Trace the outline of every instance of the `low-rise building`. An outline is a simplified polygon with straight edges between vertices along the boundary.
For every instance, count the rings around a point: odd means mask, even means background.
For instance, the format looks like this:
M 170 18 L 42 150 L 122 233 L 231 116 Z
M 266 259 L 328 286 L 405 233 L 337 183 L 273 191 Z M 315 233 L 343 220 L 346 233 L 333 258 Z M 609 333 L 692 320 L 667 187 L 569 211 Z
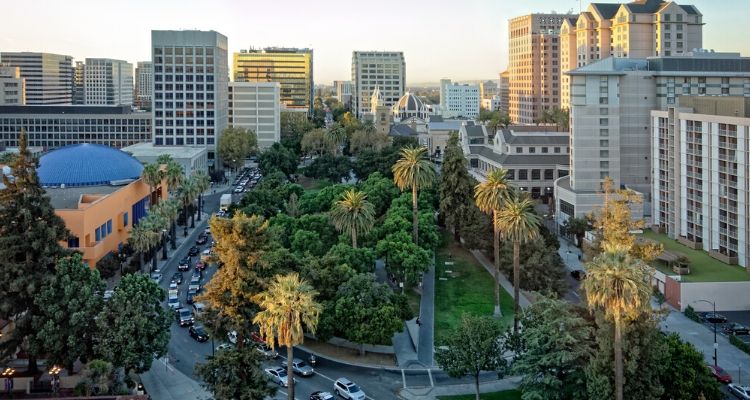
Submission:
M 282 85 L 278 82 L 229 82 L 229 127 L 240 127 L 255 132 L 259 149 L 265 149 L 280 141 L 280 121 L 281 103 L 280 94 Z M 307 108 L 295 108 L 303 112 L 307 112 Z
M 440 82 L 440 112 L 443 117 L 448 118 L 454 118 L 458 117 L 467 118 L 476 118 L 479 114 L 481 104 L 480 91 L 479 85 L 460 84 L 449 79 L 442 79 Z
M 143 142 L 124 147 L 121 150 L 129 154 L 144 164 L 156 162 L 159 156 L 164 155 L 168 155 L 176 162 L 182 166 L 186 176 L 189 176 L 196 172 L 208 173 L 208 164 L 207 151 L 205 147 L 173 146 L 155 146 L 150 142 Z
M 29 146 L 38 146 L 50 149 L 81 143 L 94 143 L 119 148 L 138 143 L 151 141 L 152 131 L 152 114 L 148 112 L 133 112 L 130 106 L 0 106 L 0 145 L 15 147 L 19 145 L 19 135 L 22 130 L 27 130 Z
M 4 66 L 0 65 L 0 105 L 25 105 L 26 101 L 26 88 L 25 79 L 21 77 L 20 67 Z

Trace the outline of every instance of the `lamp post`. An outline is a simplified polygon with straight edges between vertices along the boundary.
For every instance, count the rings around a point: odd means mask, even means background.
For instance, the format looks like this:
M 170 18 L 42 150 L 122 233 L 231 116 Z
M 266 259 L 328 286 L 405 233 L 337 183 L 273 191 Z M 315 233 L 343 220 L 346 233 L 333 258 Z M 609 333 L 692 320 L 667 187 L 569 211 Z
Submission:
M 4 384 L 5 390 L 8 396 L 10 396 L 13 390 L 14 383 L 13 380 L 13 376 L 15 372 L 16 371 L 12 368 L 9 367 L 4 370 L 0 376 L 4 377 Z
M 59 390 L 59 375 L 62 369 L 62 368 L 58 366 L 54 366 L 50 369 L 49 373 L 52 378 L 52 389 L 54 394 L 57 395 L 57 394 Z
M 166 260 L 167 258 L 167 248 L 166 246 L 167 242 L 166 237 L 167 239 L 167 231 L 166 229 L 162 229 L 162 260 Z
M 718 357 L 717 350 L 718 352 L 717 331 L 717 327 L 716 320 L 715 317 L 712 323 L 713 324 L 714 342 L 714 357 L 713 355 L 714 362 L 714 366 L 718 366 Z M 716 318 L 716 309 L 715 302 L 710 301 L 708 300 L 702 299 L 700 300 L 695 300 L 694 303 L 701 302 L 705 302 L 712 305 L 713 309 L 713 314 Z

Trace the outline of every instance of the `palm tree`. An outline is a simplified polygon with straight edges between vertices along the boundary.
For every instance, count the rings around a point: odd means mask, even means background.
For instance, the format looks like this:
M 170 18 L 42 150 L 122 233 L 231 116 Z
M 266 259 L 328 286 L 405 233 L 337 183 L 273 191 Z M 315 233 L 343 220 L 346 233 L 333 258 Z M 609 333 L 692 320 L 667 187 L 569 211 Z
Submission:
M 185 179 L 180 186 L 177 193 L 177 198 L 181 201 L 183 208 L 185 227 L 185 236 L 187 236 L 188 212 L 189 205 L 191 204 L 196 194 L 197 186 L 193 178 Z
M 353 189 L 349 189 L 343 193 L 340 199 L 336 201 L 331 211 L 331 216 L 334 222 L 336 229 L 350 234 L 352 238 L 352 247 L 357 248 L 357 240 L 358 234 L 365 234 L 370 230 L 374 223 L 375 215 L 374 205 L 367 200 L 367 195 L 363 192 Z
M 410 187 L 412 191 L 413 221 L 413 240 L 415 244 L 418 242 L 418 190 L 422 188 L 429 187 L 434 181 L 436 176 L 433 164 L 427 159 L 427 147 L 403 147 L 400 152 L 401 157 L 392 167 L 395 183 L 402 191 Z
M 176 231 L 176 220 L 179 214 L 180 209 L 180 205 L 178 201 L 172 198 L 168 199 L 168 200 L 161 202 L 158 206 L 157 212 L 166 219 L 168 227 L 171 237 L 171 243 L 172 251 L 176 249 L 175 237 Z M 166 255 L 166 245 L 163 250 Z
M 158 196 L 155 195 L 154 191 L 157 186 L 159 186 L 164 178 L 164 172 L 159 164 L 146 164 L 142 172 L 141 178 L 149 187 L 150 199 L 149 204 L 154 205 L 158 204 Z
M 303 324 L 312 334 L 316 330 L 319 316 L 322 308 L 320 304 L 315 301 L 316 292 L 309 283 L 300 279 L 297 273 L 291 273 L 287 275 L 277 275 L 266 291 L 254 296 L 254 301 L 263 309 L 254 316 L 253 323 L 259 324 L 261 337 L 273 347 L 277 341 L 280 346 L 287 346 L 287 365 L 288 395 L 289 400 L 294 400 L 294 385 L 292 365 L 293 355 L 293 346 L 303 343 L 304 339 Z
M 169 191 L 173 193 L 175 192 L 177 188 L 185 178 L 183 169 L 181 165 L 174 161 L 170 160 L 166 165 L 165 174 L 165 179 L 168 186 Z
M 152 212 L 139 224 L 146 225 L 143 227 L 149 231 L 146 236 L 150 241 L 150 247 L 152 258 L 152 270 L 158 269 L 157 251 L 159 246 L 163 239 L 163 231 L 167 225 L 167 222 L 165 218 L 157 212 Z
M 346 139 L 347 135 L 345 128 L 338 123 L 334 123 L 330 128 L 325 131 L 324 137 L 329 140 L 335 145 L 334 150 L 334 155 L 338 155 L 341 149 L 340 147 L 342 142 Z
M 197 218 L 199 222 L 201 219 L 202 201 L 202 195 L 210 186 L 210 179 L 208 175 L 201 171 L 197 171 L 193 177 L 196 184 L 196 193 L 198 197 L 197 200 L 198 206 L 197 208 L 198 214 Z
M 624 379 L 623 374 L 622 339 L 622 328 L 624 323 L 636 317 L 648 307 L 651 293 L 650 283 L 650 275 L 645 264 L 641 261 L 630 256 L 624 251 L 606 248 L 605 252 L 596 257 L 591 263 L 587 264 L 587 274 L 583 285 L 589 310 L 603 312 L 606 318 L 614 322 L 614 359 L 616 400 L 622 400 Z
M 509 197 L 500 210 L 495 216 L 496 222 L 499 226 L 501 234 L 506 240 L 511 240 L 513 244 L 513 275 L 514 297 L 514 325 L 513 323 L 514 334 L 518 333 L 519 302 L 520 280 L 520 245 L 532 240 L 538 236 L 541 219 L 538 214 L 534 211 L 534 203 L 525 192 L 515 192 Z
M 482 211 L 493 216 L 494 248 L 494 257 L 495 269 L 494 273 L 495 283 L 495 308 L 494 315 L 497 317 L 501 315 L 500 302 L 500 285 L 499 281 L 500 273 L 500 258 L 499 254 L 500 238 L 500 228 L 497 217 L 499 212 L 512 189 L 507 177 L 507 171 L 501 168 L 494 170 L 488 174 L 485 181 L 476 185 L 474 196 L 477 207 Z
M 128 241 L 133 249 L 139 253 L 139 270 L 143 271 L 145 262 L 144 259 L 144 254 L 150 250 L 151 243 L 150 232 L 145 225 L 139 223 L 132 228 Z

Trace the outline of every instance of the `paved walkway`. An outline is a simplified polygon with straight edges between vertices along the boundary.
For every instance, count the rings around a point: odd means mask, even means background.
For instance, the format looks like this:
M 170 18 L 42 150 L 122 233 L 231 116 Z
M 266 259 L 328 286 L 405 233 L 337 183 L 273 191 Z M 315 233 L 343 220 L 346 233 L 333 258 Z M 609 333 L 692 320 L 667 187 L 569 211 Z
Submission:
M 490 275 L 494 277 L 494 265 L 481 251 L 477 250 L 469 250 L 475 258 L 487 271 Z M 512 297 L 513 291 L 513 285 L 501 272 L 499 277 L 501 287 L 507 291 Z M 521 308 L 526 308 L 531 305 L 531 303 L 522 290 L 520 294 L 519 304 Z
M 433 400 L 440 396 L 445 396 L 471 394 L 475 394 L 475 385 L 472 383 L 468 384 L 463 384 L 418 388 L 404 388 L 399 393 L 401 398 L 409 400 Z M 487 393 L 514 389 L 518 387 L 520 380 L 518 377 L 514 377 L 488 382 L 480 382 L 480 393 Z
M 212 398 L 209 392 L 204 389 L 198 382 L 179 371 L 163 359 L 155 359 L 150 370 L 139 375 L 144 386 L 153 400 L 207 400 Z
M 562 237 L 558 237 L 560 244 L 558 251 L 558 253 L 564 262 L 565 266 L 568 271 L 579 270 L 586 270 L 581 260 L 583 255 L 582 250 L 577 247 Z
M 422 287 L 422 293 L 420 306 L 419 327 L 419 337 L 417 345 L 416 343 L 418 358 L 419 362 L 428 367 L 433 366 L 434 362 L 433 358 L 434 348 L 434 318 L 435 274 L 435 258 L 433 254 L 433 259 L 429 269 L 423 276 Z

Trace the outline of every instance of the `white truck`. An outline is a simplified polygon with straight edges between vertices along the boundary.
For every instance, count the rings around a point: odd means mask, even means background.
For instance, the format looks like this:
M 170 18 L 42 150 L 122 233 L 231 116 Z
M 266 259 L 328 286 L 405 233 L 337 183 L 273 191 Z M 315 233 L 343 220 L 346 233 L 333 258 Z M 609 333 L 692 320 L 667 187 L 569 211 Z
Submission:
M 232 203 L 232 195 L 230 194 L 223 194 L 220 199 L 220 210 L 225 211 L 227 211 L 229 207 Z

